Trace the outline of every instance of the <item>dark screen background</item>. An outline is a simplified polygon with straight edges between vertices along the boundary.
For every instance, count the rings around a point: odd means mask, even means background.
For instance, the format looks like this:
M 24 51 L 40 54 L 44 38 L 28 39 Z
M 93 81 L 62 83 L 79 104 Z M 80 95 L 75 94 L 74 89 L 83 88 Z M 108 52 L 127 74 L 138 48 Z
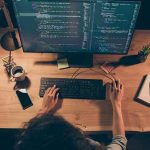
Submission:
M 30 52 L 79 52 L 102 53 L 118 53 L 122 54 L 127 52 L 131 39 L 134 27 L 139 9 L 139 3 L 118 2 L 108 3 L 104 2 L 101 0 L 97 0 L 96 3 L 82 2 L 55 2 L 39 2 L 23 0 L 14 0 L 14 6 L 16 14 L 21 35 L 22 42 L 24 51 Z
M 135 28 L 138 29 L 150 29 L 150 19 L 148 19 L 149 17 L 150 11 L 149 7 L 150 9 L 150 0 L 130 0 L 133 1 L 138 1 L 142 2 L 141 5 L 140 11 L 138 17 Z M 10 14 L 13 21 L 15 27 L 17 27 L 17 24 L 13 10 L 12 3 L 12 1 L 10 0 L 4 0 L 6 3 L 8 8 L 11 13 L 12 14 Z M 0 16 L 1 20 L 0 23 L 0 27 L 4 27 L 8 25 L 7 24 L 0 8 Z

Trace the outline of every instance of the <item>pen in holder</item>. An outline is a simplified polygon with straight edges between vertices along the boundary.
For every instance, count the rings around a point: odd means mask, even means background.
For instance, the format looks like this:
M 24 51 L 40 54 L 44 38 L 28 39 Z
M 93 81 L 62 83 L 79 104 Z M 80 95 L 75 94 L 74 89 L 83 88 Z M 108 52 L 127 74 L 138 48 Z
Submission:
M 1 59 L 3 63 L 3 67 L 4 66 L 6 71 L 9 76 L 11 76 L 11 70 L 16 64 L 13 59 L 13 57 L 9 55 L 10 56 L 6 56 Z

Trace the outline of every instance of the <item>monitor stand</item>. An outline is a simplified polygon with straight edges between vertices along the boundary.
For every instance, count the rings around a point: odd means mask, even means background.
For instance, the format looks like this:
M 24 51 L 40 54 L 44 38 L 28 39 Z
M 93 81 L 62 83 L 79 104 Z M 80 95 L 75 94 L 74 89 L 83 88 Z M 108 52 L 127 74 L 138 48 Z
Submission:
M 93 54 L 78 53 L 59 53 L 58 55 L 58 59 L 67 58 L 69 66 L 69 67 L 78 68 L 88 68 L 93 66 Z

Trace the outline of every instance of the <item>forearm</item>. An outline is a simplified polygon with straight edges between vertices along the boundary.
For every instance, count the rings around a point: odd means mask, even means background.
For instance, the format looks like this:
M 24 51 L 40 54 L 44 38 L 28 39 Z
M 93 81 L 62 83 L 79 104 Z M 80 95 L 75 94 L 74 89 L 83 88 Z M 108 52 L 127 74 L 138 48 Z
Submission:
M 112 128 L 113 134 L 114 135 L 125 135 L 125 131 L 123 119 L 122 115 L 121 106 L 122 105 L 117 105 L 113 106 L 113 128 L 112 126 L 113 130 Z

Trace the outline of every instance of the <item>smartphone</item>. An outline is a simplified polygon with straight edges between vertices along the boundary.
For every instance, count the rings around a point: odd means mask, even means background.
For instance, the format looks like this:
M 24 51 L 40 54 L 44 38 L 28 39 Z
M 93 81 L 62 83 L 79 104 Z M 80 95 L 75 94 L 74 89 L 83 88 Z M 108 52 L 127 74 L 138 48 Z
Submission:
M 27 89 L 21 89 L 16 91 L 16 95 L 17 95 L 21 105 L 24 110 L 27 109 L 27 108 L 32 106 L 33 104 L 26 90 Z

